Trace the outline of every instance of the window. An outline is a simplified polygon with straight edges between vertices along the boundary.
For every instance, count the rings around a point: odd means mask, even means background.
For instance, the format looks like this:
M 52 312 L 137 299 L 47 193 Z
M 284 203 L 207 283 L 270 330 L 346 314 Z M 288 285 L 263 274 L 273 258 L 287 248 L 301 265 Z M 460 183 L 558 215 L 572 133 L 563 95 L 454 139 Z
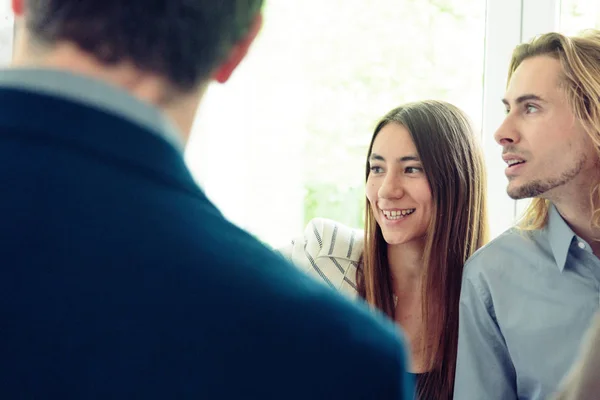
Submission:
M 13 15 L 11 7 L 11 2 L 8 0 L 0 0 L 0 65 L 5 66 L 10 62 L 12 56 L 13 32 L 14 27 L 13 24 Z
M 561 0 L 561 10 L 560 31 L 565 34 L 570 35 L 576 34 L 585 29 L 592 28 L 600 28 L 600 3 L 596 0 Z
M 358 0 L 301 1 L 268 0 L 265 7 L 265 24 L 253 49 L 227 85 L 211 85 L 201 106 L 186 154 L 188 165 L 209 196 L 228 218 L 270 245 L 281 246 L 300 233 L 308 219 L 317 216 L 328 217 L 355 227 L 362 227 L 364 204 L 364 167 L 366 151 L 375 123 L 384 113 L 404 102 L 428 98 L 442 99 L 454 103 L 468 113 L 481 134 L 488 172 L 488 195 L 492 238 L 514 223 L 528 202 L 508 199 L 500 147 L 493 140 L 493 134 L 504 118 L 504 109 L 499 99 L 503 97 L 510 54 L 516 45 L 538 34 L 555 30 L 571 35 L 590 27 L 600 28 L 600 2 L 593 0 Z M 0 62 L 7 63 L 12 55 L 13 19 L 9 0 L 0 0 Z
M 340 0 L 291 2 L 287 0 L 270 0 L 265 7 L 265 25 L 248 59 L 227 85 L 210 87 L 199 115 L 196 134 L 187 151 L 188 162 L 208 194 L 228 217 L 270 244 L 279 246 L 300 233 L 308 220 L 317 216 L 330 218 L 355 227 L 363 226 L 365 161 L 367 148 L 377 120 L 394 107 L 406 102 L 431 98 L 452 102 L 467 112 L 478 129 L 481 125 L 483 88 L 485 20 L 485 0 Z

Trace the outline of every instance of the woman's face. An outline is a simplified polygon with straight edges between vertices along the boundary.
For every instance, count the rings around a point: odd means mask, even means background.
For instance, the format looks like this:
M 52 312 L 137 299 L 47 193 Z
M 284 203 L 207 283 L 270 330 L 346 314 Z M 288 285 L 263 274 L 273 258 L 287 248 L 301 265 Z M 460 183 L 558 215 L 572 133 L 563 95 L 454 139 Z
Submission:
M 366 194 L 376 220 L 381 229 L 385 241 L 391 245 L 404 244 L 413 241 L 421 241 L 425 236 L 432 216 L 433 201 L 429 183 L 424 172 L 416 147 L 408 130 L 401 125 L 393 122 L 384 126 L 376 136 L 368 162 L 370 167 L 366 188 Z

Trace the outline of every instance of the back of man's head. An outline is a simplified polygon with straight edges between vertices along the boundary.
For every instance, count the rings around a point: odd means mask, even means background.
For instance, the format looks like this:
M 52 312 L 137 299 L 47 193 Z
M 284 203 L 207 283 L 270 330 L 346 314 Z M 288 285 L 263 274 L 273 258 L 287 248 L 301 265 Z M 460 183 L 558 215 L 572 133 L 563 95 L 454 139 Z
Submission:
M 209 78 L 214 69 L 226 59 L 233 46 L 250 30 L 262 4 L 261 0 L 41 0 L 24 0 L 27 29 L 33 40 L 42 46 L 50 47 L 59 42 L 69 42 L 108 65 L 128 61 L 141 70 L 164 77 L 177 89 L 184 91 L 190 90 Z

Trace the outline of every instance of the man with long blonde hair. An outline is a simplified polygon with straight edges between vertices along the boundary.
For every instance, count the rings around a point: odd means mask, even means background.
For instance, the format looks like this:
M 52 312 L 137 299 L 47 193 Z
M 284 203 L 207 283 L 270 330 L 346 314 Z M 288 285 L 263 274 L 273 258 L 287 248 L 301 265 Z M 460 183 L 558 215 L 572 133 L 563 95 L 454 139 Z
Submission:
M 495 134 L 495 139 L 503 148 L 502 156 L 507 164 L 508 194 L 514 199 L 534 198 L 519 225 L 506 232 L 474 255 L 465 266 L 461 295 L 459 339 L 455 393 L 455 399 L 544 399 L 553 392 L 575 359 L 581 339 L 599 305 L 600 269 L 600 194 L 599 190 L 600 108 L 600 31 L 592 30 L 572 38 L 551 32 L 515 48 L 511 61 L 505 98 L 506 118 Z

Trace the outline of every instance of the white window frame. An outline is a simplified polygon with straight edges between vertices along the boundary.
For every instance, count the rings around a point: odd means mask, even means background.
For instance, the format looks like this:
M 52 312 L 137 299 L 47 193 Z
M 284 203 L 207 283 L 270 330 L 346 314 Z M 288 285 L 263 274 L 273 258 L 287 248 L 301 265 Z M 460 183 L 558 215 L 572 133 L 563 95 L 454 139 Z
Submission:
M 514 224 L 527 206 L 528 201 L 513 201 L 506 193 L 506 180 L 504 173 L 505 165 L 501 158 L 501 147 L 495 142 L 493 135 L 504 119 L 504 108 L 501 102 L 505 91 L 508 69 L 512 51 L 517 45 L 543 33 L 558 30 L 560 21 L 560 0 L 487 0 L 483 102 L 482 131 L 482 144 L 488 170 L 488 203 L 493 238 Z

